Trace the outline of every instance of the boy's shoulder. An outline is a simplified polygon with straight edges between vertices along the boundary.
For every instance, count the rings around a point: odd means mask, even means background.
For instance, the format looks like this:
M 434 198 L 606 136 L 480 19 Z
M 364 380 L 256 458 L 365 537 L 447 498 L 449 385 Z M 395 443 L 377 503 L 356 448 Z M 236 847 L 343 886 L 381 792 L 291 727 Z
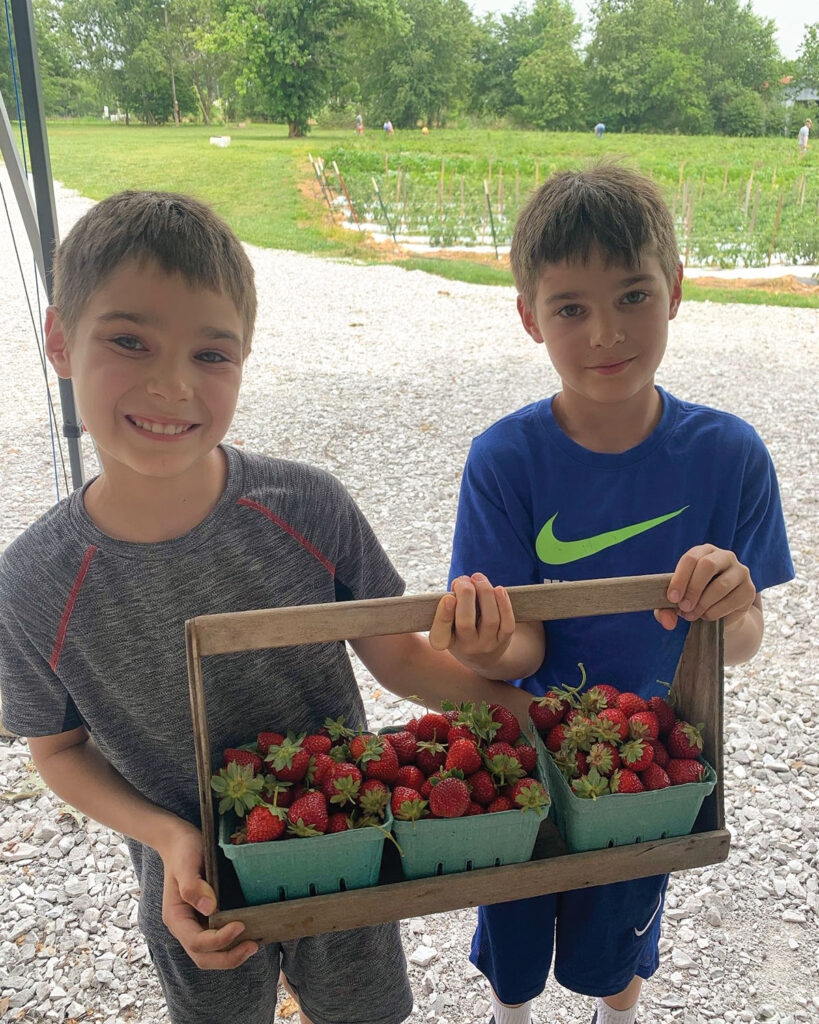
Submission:
M 282 499 L 289 498 L 306 506 L 317 500 L 324 501 L 331 495 L 337 496 L 348 493 L 339 479 L 327 470 L 309 463 L 249 452 L 236 448 L 228 448 L 228 456 L 241 465 L 241 490 L 243 498 L 251 498 L 256 495 L 276 493 Z
M 738 415 L 721 409 L 677 398 L 666 392 L 663 397 L 670 404 L 673 418 L 673 434 L 682 438 L 711 443 L 719 437 L 720 447 L 729 446 L 734 450 L 763 443 L 754 427 Z
M 22 566 L 30 566 L 38 563 L 42 565 L 60 560 L 61 554 L 76 550 L 82 542 L 74 527 L 72 520 L 72 506 L 75 500 L 75 495 L 70 495 L 54 505 L 16 537 L 0 555 L 0 579 L 7 577 Z
M 473 449 L 483 453 L 499 452 L 516 447 L 524 437 L 542 433 L 550 415 L 551 398 L 546 398 L 529 404 L 501 417 L 472 439 Z

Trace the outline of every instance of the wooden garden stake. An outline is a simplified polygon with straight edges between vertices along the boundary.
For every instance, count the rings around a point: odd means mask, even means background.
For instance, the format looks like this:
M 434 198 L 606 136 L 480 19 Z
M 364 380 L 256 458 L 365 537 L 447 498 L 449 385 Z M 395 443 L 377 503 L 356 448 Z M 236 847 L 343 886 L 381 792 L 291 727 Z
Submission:
M 329 214 L 332 222 L 335 223 L 332 204 L 324 184 L 321 172 L 316 161 L 311 154 L 307 154 L 319 184 L 319 187 L 328 207 Z
M 400 203 L 400 195 L 401 181 L 402 169 L 399 164 L 398 172 L 396 176 L 396 189 L 395 202 L 397 208 Z
M 688 266 L 688 261 L 690 246 L 691 235 L 694 207 L 694 200 L 692 196 L 689 204 L 686 228 L 686 243 L 684 257 L 684 266 Z
M 504 203 L 503 184 L 503 168 L 501 167 L 498 174 L 498 208 L 499 216 L 503 216 Z
M 382 198 L 379 187 L 375 178 L 372 176 L 371 180 L 373 184 L 378 200 L 394 242 L 397 244 L 397 240 L 387 211 Z
M 747 219 L 750 201 L 750 199 L 753 181 L 753 171 L 752 171 L 746 187 L 744 207 L 744 217 Z
M 770 246 L 768 256 L 768 265 L 770 265 L 775 245 L 777 233 L 779 225 L 782 207 L 783 203 L 784 193 L 780 190 L 779 198 L 775 218 Z
M 333 161 L 333 167 L 340 183 L 343 191 L 346 198 L 353 218 L 359 231 L 362 229 L 352 201 L 342 176 L 335 161 Z
M 461 219 L 463 220 L 465 217 L 465 206 L 464 183 L 464 177 L 462 174 L 460 177 L 460 199 Z
M 757 186 L 751 219 L 748 230 L 748 235 L 752 237 L 754 228 L 757 212 L 761 191 L 761 186 Z
M 491 202 L 488 181 L 484 180 L 484 183 L 486 210 L 487 209 L 496 256 L 496 259 L 499 259 L 499 255 L 492 211 L 491 206 Z
M 683 184 L 683 177 L 684 173 L 685 161 L 680 164 L 679 178 L 678 185 L 678 194 L 682 190 Z
M 725 165 L 724 171 L 724 175 L 722 189 L 722 194 L 726 193 L 728 177 L 729 170 L 729 166 Z
M 491 154 L 488 159 L 488 168 L 487 181 L 491 184 L 492 166 L 492 159 Z
M 698 196 L 698 199 L 702 199 L 704 188 L 705 183 L 706 173 L 705 169 L 703 169 Z
M 800 207 L 804 207 L 806 188 L 806 177 L 804 172 L 801 177 L 800 194 Z

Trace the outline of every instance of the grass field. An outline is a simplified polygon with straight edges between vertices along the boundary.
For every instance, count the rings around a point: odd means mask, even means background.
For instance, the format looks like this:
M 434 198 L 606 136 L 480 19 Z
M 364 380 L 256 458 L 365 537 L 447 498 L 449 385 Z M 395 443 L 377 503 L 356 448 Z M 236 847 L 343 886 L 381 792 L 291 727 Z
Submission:
M 516 210 L 535 183 L 555 169 L 582 164 L 597 157 L 619 158 L 656 178 L 676 215 L 681 245 L 714 263 L 732 264 L 739 253 L 755 256 L 754 264 L 764 265 L 770 246 L 801 263 L 819 262 L 819 148 L 799 161 L 794 140 L 670 136 L 610 135 L 599 141 L 591 135 L 478 130 L 401 133 L 386 139 L 380 131 L 365 132 L 317 130 L 307 139 L 288 139 L 284 126 L 251 125 L 244 128 L 97 125 L 51 122 L 48 131 L 54 177 L 94 199 L 128 187 L 188 191 L 209 201 L 232 225 L 242 239 L 253 244 L 372 262 L 385 261 L 475 283 L 508 284 L 512 281 L 503 261 L 400 254 L 391 246 L 372 246 L 363 234 L 333 225 L 307 154 L 324 159 L 330 186 L 339 188 L 330 168 L 335 160 L 358 210 L 383 217 L 371 179 L 375 178 L 392 221 L 404 217 L 408 231 L 454 243 L 469 226 L 473 242 L 490 241 L 483 182 L 487 179 L 498 244 L 507 241 Z M 702 288 L 687 281 L 687 298 L 819 306 L 819 295 Z M 224 149 L 209 145 L 209 135 L 230 133 L 233 143 Z M 337 212 L 347 207 L 340 193 L 333 204 Z

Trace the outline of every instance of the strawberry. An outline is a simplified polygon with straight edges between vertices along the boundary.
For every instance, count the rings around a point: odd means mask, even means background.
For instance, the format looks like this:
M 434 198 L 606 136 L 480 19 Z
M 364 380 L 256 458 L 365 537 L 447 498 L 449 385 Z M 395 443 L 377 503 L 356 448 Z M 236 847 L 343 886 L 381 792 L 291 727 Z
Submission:
M 467 811 L 466 816 L 473 816 L 478 814 L 482 814 L 486 812 L 486 808 L 473 800 L 474 801 L 470 801 L 469 807 Z
M 450 725 L 449 721 L 442 714 L 431 712 L 426 714 L 418 721 L 417 734 L 417 741 L 422 742 L 436 741 L 442 743 L 447 741 Z
M 384 733 L 383 737 L 395 750 L 398 760 L 399 765 L 405 765 L 414 763 L 416 755 L 416 738 L 414 734 L 408 730 L 403 730 L 393 733 Z
M 607 684 L 598 684 L 579 696 L 581 706 L 586 713 L 597 713 L 606 708 L 616 706 L 616 700 L 620 693 L 619 689 Z
M 669 776 L 663 768 L 652 762 L 640 774 L 640 778 L 647 790 L 656 790 L 666 788 L 671 785 Z
M 525 778 L 514 783 L 504 795 L 508 796 L 514 806 L 520 807 L 523 811 L 534 809 L 538 809 L 546 806 L 550 803 L 550 799 L 544 787 L 537 779 Z
M 284 833 L 286 826 L 285 811 L 272 808 L 265 804 L 261 804 L 251 809 L 247 817 L 247 826 L 246 841 L 250 843 L 272 841 L 277 839 Z
M 451 745 L 459 740 L 469 740 L 478 745 L 479 739 L 475 732 L 466 725 L 457 723 L 451 726 L 448 736 L 448 743 Z
M 615 770 L 620 767 L 621 761 L 617 749 L 613 744 L 606 742 L 597 742 L 592 745 L 589 751 L 587 761 L 589 768 L 593 767 L 597 769 L 600 774 L 609 778 Z
M 336 763 L 332 757 L 328 754 L 322 753 L 318 753 L 313 755 L 311 759 L 312 763 L 308 771 L 308 775 L 315 786 L 320 787 L 321 783 L 328 773 L 336 767 Z
M 471 790 L 471 796 L 472 800 L 484 806 L 489 804 L 497 797 L 497 791 L 491 775 L 486 769 L 482 769 L 467 777 L 466 781 Z
M 330 737 L 322 734 L 310 734 L 305 737 L 302 746 L 312 754 L 327 754 L 331 748 L 332 744 Z
M 276 779 L 275 776 L 269 775 L 264 777 L 265 787 L 263 791 L 265 801 L 276 806 L 284 808 L 289 807 L 292 802 L 294 794 L 293 789 L 290 783 L 283 783 Z
M 417 737 L 417 733 L 419 721 L 419 719 L 413 718 L 408 721 L 404 726 L 404 730 L 410 732 Z
M 630 739 L 647 739 L 656 740 L 659 735 L 659 722 L 656 715 L 650 711 L 636 712 L 628 718 L 629 730 Z
M 361 784 L 358 794 L 358 804 L 365 814 L 379 818 L 383 818 L 385 809 L 390 799 L 390 793 L 385 783 L 377 779 L 368 779 Z
M 672 729 L 676 720 L 676 716 L 673 709 L 670 705 L 664 698 L 657 696 L 652 696 L 648 701 L 648 706 L 649 710 L 655 713 L 658 719 L 660 735 L 664 735 Z
M 326 832 L 328 834 L 335 834 L 350 830 L 351 826 L 351 820 L 349 816 L 341 811 L 329 814 L 328 819 L 328 826 Z
M 615 729 L 619 735 L 619 743 L 627 739 L 629 731 L 628 720 L 623 711 L 615 707 L 603 709 L 598 715 L 598 723 L 597 732 L 601 739 L 605 737 L 611 741 L 611 734 L 604 731 L 607 727 Z
M 508 797 L 500 795 L 488 805 L 486 809 L 487 813 L 492 813 L 505 811 L 513 809 L 512 801 Z
M 706 773 L 705 767 L 700 761 L 694 759 L 672 758 L 665 767 L 672 786 L 702 781 Z
M 695 726 L 682 720 L 678 720 L 666 737 L 666 746 L 672 759 L 697 759 L 702 753 L 703 749 L 702 724 Z
M 310 753 L 301 745 L 303 737 L 298 737 L 289 732 L 287 736 L 279 745 L 271 746 L 265 759 L 274 775 L 279 779 L 283 781 L 297 782 L 303 779 L 310 765 Z
M 427 802 L 423 800 L 419 792 L 408 787 L 396 786 L 392 793 L 391 809 L 395 819 L 415 821 L 423 815 L 427 807 Z
M 442 711 L 443 716 L 450 722 L 450 725 L 454 724 L 458 718 L 460 714 L 460 710 L 457 708 L 449 708 Z
M 470 802 L 469 791 L 464 780 L 453 777 L 439 779 L 432 787 L 429 799 L 429 806 L 433 816 L 441 818 L 455 818 L 464 816 L 468 810 Z
M 395 786 L 407 786 L 419 791 L 425 780 L 423 773 L 416 765 L 402 765 L 398 771 L 395 781 Z
M 547 749 L 555 753 L 559 751 L 562 745 L 566 742 L 568 730 L 567 725 L 563 721 L 549 730 L 545 738 L 545 744 Z
M 350 739 L 348 745 L 350 753 L 350 759 L 358 764 L 367 749 L 367 745 L 372 738 L 372 734 L 360 733 Z
M 522 739 L 519 739 L 513 748 L 513 753 L 515 757 L 520 763 L 526 775 L 533 775 L 537 762 L 537 752 L 529 743 Z
M 651 744 L 654 749 L 654 762 L 663 768 L 667 768 L 670 756 L 664 744 L 659 740 L 652 740 Z
M 609 792 L 609 780 L 598 772 L 595 768 L 591 768 L 589 772 L 571 781 L 571 787 L 576 796 L 586 799 L 591 799 L 595 800 L 599 796 Z
M 609 781 L 610 789 L 612 793 L 636 793 L 645 791 L 645 787 L 639 776 L 633 771 L 627 768 L 622 768 L 615 771 Z
M 261 757 L 251 751 L 234 748 L 226 748 L 223 753 L 223 758 L 224 766 L 227 767 L 230 763 L 234 763 L 240 766 L 250 766 L 253 771 L 253 775 L 263 773 L 264 765 Z
M 650 742 L 643 740 L 630 740 L 621 747 L 620 752 L 621 761 L 623 766 L 639 773 L 653 761 L 654 755 L 654 749 Z
M 321 784 L 321 792 L 330 803 L 342 807 L 356 802 L 362 781 L 362 774 L 358 767 L 350 763 L 341 763 L 333 767 L 325 776 Z
M 399 765 L 397 754 L 393 746 L 381 737 L 371 737 L 367 742 L 360 758 L 360 764 L 365 776 L 369 778 L 378 779 L 388 784 L 392 784 L 397 776 Z
M 428 800 L 434 782 L 442 777 L 444 770 L 443 766 L 441 766 L 432 773 L 429 777 L 425 779 L 420 791 L 421 794 L 424 799 Z
M 290 830 L 294 835 L 304 837 L 326 833 L 328 825 L 328 815 L 327 802 L 324 794 L 316 791 L 310 791 L 293 802 L 288 811 L 288 819 Z
M 257 747 L 259 752 L 262 757 L 266 756 L 271 746 L 278 746 L 283 742 L 284 737 L 281 733 L 269 731 L 259 733 L 257 739 Z
M 545 733 L 561 722 L 569 706 L 568 700 L 556 690 L 550 690 L 543 697 L 533 700 L 529 707 L 529 716 L 539 733 Z
M 465 739 L 450 742 L 445 764 L 446 769 L 459 768 L 465 775 L 470 775 L 476 772 L 481 768 L 483 763 L 480 751 L 473 741 Z
M 490 759 L 500 755 L 506 756 L 515 759 L 515 749 L 509 743 L 501 742 L 489 744 L 484 753 L 486 758 Z
M 438 769 L 444 765 L 446 758 L 446 746 L 442 743 L 435 741 L 425 741 L 417 743 L 416 764 L 427 777 L 431 775 Z
M 629 718 L 634 714 L 648 710 L 648 704 L 642 697 L 632 692 L 624 692 L 619 694 L 616 700 L 616 706 Z
M 500 727 L 496 732 L 493 738 L 495 742 L 505 742 L 513 745 L 519 737 L 521 733 L 520 725 L 515 715 L 507 708 L 499 704 L 490 704 L 489 707 L 493 721 L 500 723 Z

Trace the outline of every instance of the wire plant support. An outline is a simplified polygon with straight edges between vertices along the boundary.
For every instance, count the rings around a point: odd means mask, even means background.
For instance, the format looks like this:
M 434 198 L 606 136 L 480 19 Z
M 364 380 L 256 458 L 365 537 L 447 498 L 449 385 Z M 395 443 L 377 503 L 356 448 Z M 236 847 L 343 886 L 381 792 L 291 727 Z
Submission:
M 498 248 L 490 195 L 488 181 L 484 178 L 484 186 L 485 198 L 493 241 L 493 245 L 495 250 L 496 259 L 500 259 Z
M 380 190 L 376 180 L 373 176 L 371 179 L 380 205 L 382 211 L 393 239 L 393 242 L 397 244 L 396 236 L 388 213 L 382 198 Z

